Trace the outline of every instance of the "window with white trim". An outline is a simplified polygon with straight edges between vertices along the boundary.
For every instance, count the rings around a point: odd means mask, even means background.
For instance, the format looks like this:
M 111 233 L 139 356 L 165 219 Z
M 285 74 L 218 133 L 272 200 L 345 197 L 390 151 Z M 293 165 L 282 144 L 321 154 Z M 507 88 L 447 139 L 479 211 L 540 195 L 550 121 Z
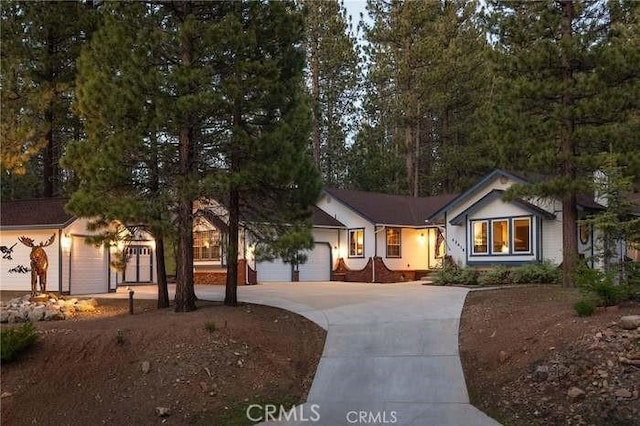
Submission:
M 386 258 L 401 258 L 401 228 L 386 228 Z
M 474 254 L 488 254 L 488 221 L 473 221 L 472 224 L 473 243 L 472 252 Z
M 531 218 L 513 218 L 513 252 L 518 254 L 522 254 L 531 253 Z
M 195 231 L 193 234 L 193 250 L 194 260 L 201 261 L 207 260 L 216 261 L 221 260 L 221 240 L 220 233 L 216 230 L 209 230 L 205 231 Z
M 349 233 L 349 257 L 364 257 L 364 229 L 353 229 L 348 231 Z
M 509 221 L 506 219 L 502 220 L 492 220 L 492 254 L 509 254 Z

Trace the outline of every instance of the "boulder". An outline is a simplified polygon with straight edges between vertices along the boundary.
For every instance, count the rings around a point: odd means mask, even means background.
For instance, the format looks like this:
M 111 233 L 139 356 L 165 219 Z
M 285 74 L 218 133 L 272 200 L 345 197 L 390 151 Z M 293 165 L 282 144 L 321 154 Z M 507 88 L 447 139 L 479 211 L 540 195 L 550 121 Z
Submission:
M 11 310 L 9 313 L 8 322 L 11 323 L 19 323 L 26 322 L 27 319 L 22 309 L 14 309 L 16 310 Z
M 28 320 L 31 322 L 35 322 L 40 321 L 44 318 L 45 312 L 45 306 L 36 306 L 31 308 L 28 312 Z
M 0 310 L 0 323 L 7 323 L 9 319 L 9 310 L 4 308 Z
M 59 320 L 63 320 L 65 319 L 65 315 L 60 309 L 56 309 L 49 307 L 45 310 L 44 316 L 44 320 L 47 321 Z
M 632 315 L 628 316 L 622 316 L 618 324 L 621 328 L 628 330 L 634 330 L 638 328 L 640 328 L 640 315 Z

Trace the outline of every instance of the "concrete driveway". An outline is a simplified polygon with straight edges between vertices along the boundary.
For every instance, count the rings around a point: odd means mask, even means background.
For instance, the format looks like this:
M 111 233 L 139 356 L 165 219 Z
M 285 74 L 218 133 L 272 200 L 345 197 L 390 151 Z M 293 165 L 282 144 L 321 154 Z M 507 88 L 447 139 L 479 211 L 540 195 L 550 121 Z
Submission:
M 290 418 L 290 424 L 339 425 L 366 424 L 429 425 L 494 425 L 499 424 L 470 405 L 458 351 L 458 333 L 460 314 L 468 290 L 459 288 L 424 286 L 418 283 L 388 284 L 334 283 L 273 283 L 238 288 L 239 300 L 283 308 L 307 317 L 327 330 L 327 338 L 322 356 L 306 403 L 298 408 Z M 207 300 L 222 300 L 225 292 L 222 286 L 196 286 L 197 297 Z

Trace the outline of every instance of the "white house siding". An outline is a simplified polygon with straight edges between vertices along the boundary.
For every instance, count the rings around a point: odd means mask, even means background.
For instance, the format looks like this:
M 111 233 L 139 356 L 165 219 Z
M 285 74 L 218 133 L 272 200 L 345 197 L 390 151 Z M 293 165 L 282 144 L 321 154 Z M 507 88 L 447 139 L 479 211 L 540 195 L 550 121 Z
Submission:
M 514 181 L 505 177 L 496 177 L 481 187 L 476 189 L 474 193 L 470 195 L 453 209 L 447 212 L 447 220 L 451 220 L 483 198 L 490 192 L 495 189 L 500 190 L 506 190 L 514 184 Z
M 543 241 L 542 256 L 543 260 L 547 260 L 555 264 L 560 264 L 562 261 L 562 245 L 563 235 L 562 212 L 556 212 L 556 218 L 552 220 L 547 220 L 543 221 L 542 240 Z
M 58 229 L 43 229 L 41 230 L 16 230 L 0 231 L 0 245 L 9 248 L 13 247 L 11 254 L 2 253 L 3 256 L 10 256 L 12 259 L 4 258 L 0 258 L 0 288 L 4 290 L 27 291 L 31 291 L 31 273 L 12 273 L 8 271 L 18 266 L 22 266 L 30 269 L 30 258 L 31 248 L 27 247 L 18 241 L 18 238 L 23 236 L 33 239 L 35 244 L 46 241 L 55 233 L 55 242 L 51 245 L 44 248 L 48 259 L 47 282 L 47 291 L 58 291 L 60 284 L 59 262 L 60 262 L 60 237 Z
M 378 227 L 379 231 L 377 235 L 378 252 L 378 256 L 382 258 L 386 266 L 393 270 L 426 270 L 429 266 L 428 248 L 429 240 L 429 234 L 428 229 L 421 229 L 401 228 L 401 258 L 393 258 L 387 257 L 386 250 L 386 229 Z
M 318 207 L 344 224 L 349 229 L 364 229 L 364 257 L 349 257 L 349 247 L 348 230 L 344 230 L 340 232 L 340 238 L 336 260 L 339 258 L 344 258 L 345 262 L 350 269 L 358 270 L 364 268 L 371 257 L 375 256 L 375 234 L 373 224 L 348 207 L 338 200 L 328 194 L 324 194 L 317 203 Z M 378 254 L 380 250 L 384 250 L 384 246 L 378 246 Z

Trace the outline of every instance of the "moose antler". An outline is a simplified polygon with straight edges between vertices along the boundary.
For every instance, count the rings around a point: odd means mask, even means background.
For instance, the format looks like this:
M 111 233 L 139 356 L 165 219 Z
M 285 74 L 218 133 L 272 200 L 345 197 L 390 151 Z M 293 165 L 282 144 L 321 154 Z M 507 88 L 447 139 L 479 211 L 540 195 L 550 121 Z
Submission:
M 46 247 L 52 244 L 55 240 L 55 232 L 46 242 L 42 242 L 40 243 L 40 247 Z
M 29 247 L 33 248 L 34 246 L 34 241 L 27 237 L 23 236 L 18 238 L 19 241 L 26 246 Z

